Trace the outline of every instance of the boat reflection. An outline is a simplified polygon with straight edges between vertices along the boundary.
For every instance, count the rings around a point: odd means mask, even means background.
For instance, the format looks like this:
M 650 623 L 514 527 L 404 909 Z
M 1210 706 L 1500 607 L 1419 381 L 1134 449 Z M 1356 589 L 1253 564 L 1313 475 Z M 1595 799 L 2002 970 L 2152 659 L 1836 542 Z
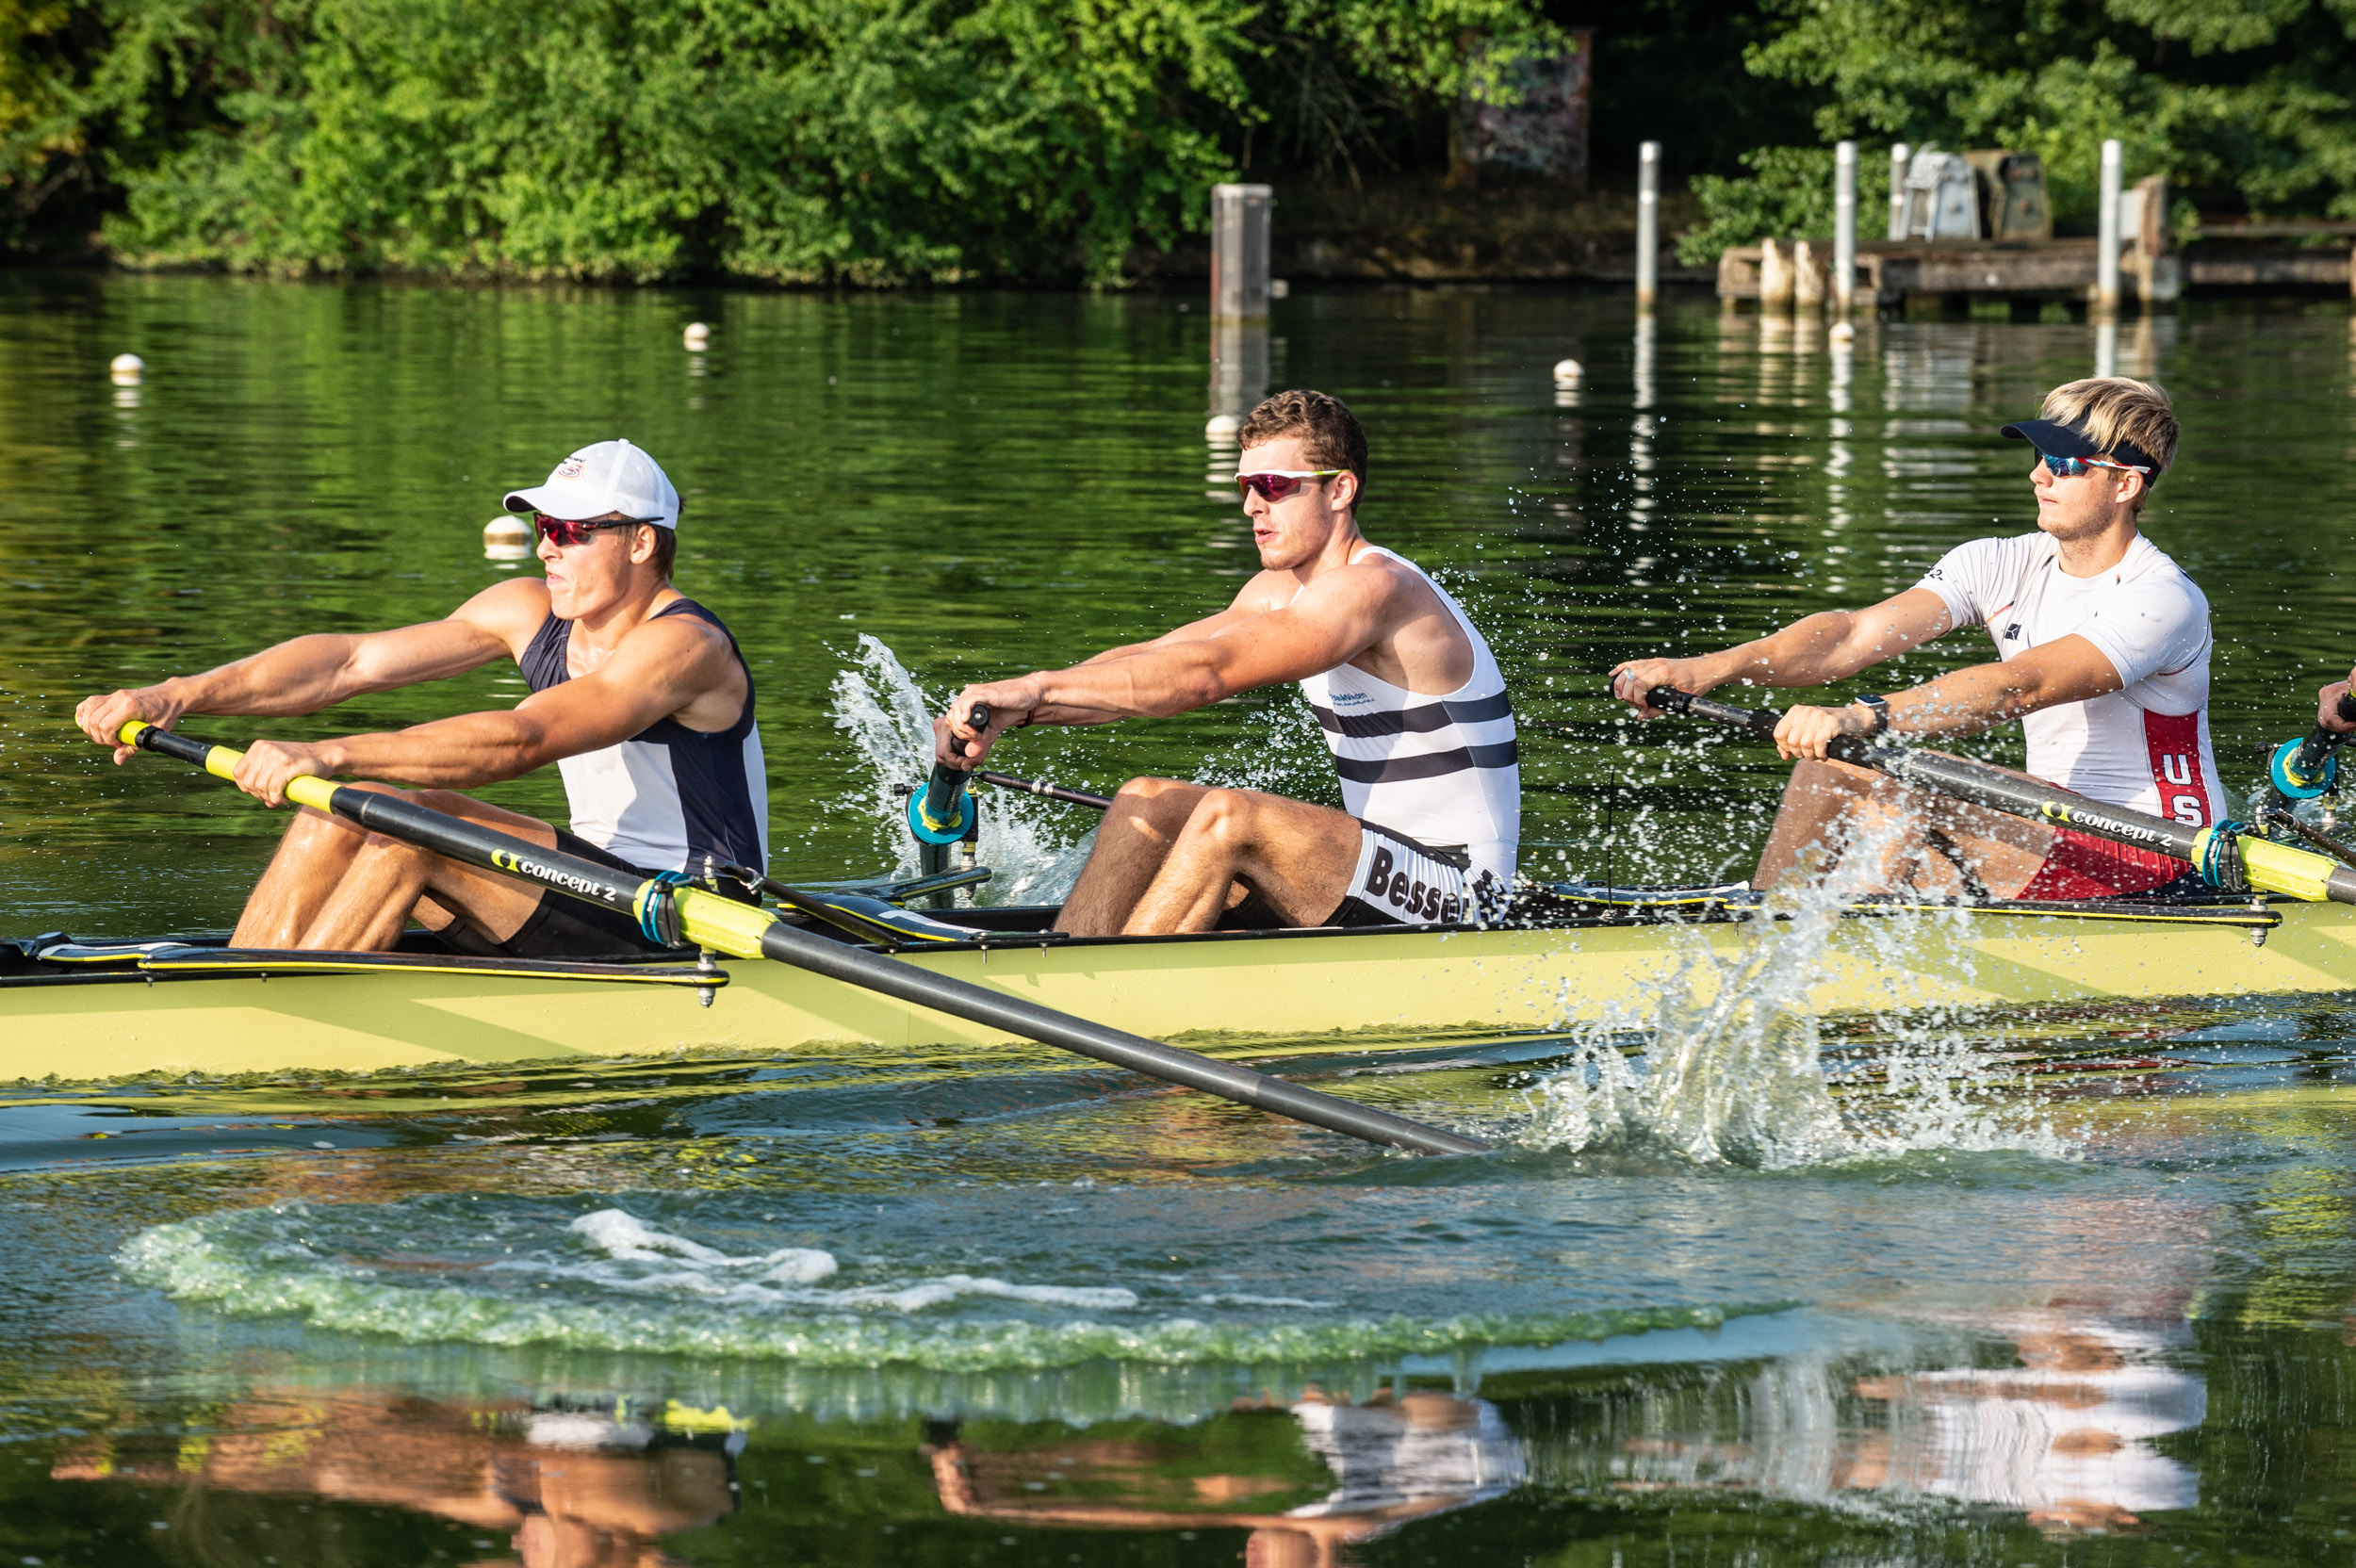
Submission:
M 1243 1556 L 1248 1568 L 1331 1568 L 1343 1560 L 1342 1550 L 1415 1520 L 1502 1495 L 1527 1479 L 1523 1450 L 1493 1404 L 1436 1392 L 1383 1390 L 1364 1404 L 1333 1399 L 1312 1388 L 1289 1407 L 1266 1407 L 1265 1414 L 1291 1416 L 1262 1465 L 1189 1474 L 1156 1462 L 1153 1445 L 1132 1437 L 1092 1438 L 1083 1431 L 1042 1446 L 989 1449 L 970 1443 L 954 1423 L 937 1425 L 923 1450 L 931 1462 L 938 1496 L 947 1512 L 1027 1526 L 1136 1530 L 1216 1527 L 1248 1530 Z M 1331 1488 L 1301 1500 L 1300 1448 L 1321 1465 Z
M 1611 1360 L 1493 1371 L 1473 1393 L 1366 1380 L 1350 1397 L 1298 1381 L 1164 1419 L 1108 1409 L 1094 1419 L 1015 1412 L 981 1399 L 862 1400 L 823 1415 L 803 1400 L 737 1387 L 727 1401 L 760 1417 L 584 1393 L 560 1401 L 434 1400 L 379 1389 L 269 1388 L 65 1444 L 56 1452 L 52 1481 L 116 1484 L 119 1498 L 169 1490 L 171 1540 L 188 1560 L 265 1568 L 302 1528 L 329 1528 L 320 1501 L 446 1522 L 459 1560 L 542 1568 L 653 1568 L 729 1558 L 729 1544 L 826 1532 L 812 1561 L 869 1561 L 898 1530 L 970 1527 L 976 1543 L 1036 1531 L 1036 1560 L 1059 1560 L 1079 1535 L 1237 1533 L 1248 1568 L 1341 1568 L 1366 1544 L 1451 1511 L 1562 1506 L 1692 1510 L 1698 1495 L 1791 1501 L 1833 1533 L 1955 1510 L 2003 1513 L 2052 1535 L 2138 1533 L 2159 1514 L 2199 1507 L 2205 1488 L 2173 1435 L 2202 1426 L 2210 1402 L 2181 1316 L 2100 1316 L 2073 1307 L 1965 1321 L 1879 1325 L 1843 1346 L 1825 1338 L 1785 1353 L 1638 1363 Z

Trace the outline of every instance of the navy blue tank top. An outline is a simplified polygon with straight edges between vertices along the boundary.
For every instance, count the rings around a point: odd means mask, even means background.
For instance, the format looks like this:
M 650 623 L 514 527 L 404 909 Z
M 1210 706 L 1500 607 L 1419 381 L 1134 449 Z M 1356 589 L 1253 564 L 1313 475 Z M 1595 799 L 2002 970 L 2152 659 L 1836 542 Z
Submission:
M 756 718 L 752 678 L 733 636 L 715 614 L 684 596 L 657 612 L 654 618 L 688 614 L 722 631 L 746 676 L 744 708 L 734 724 L 722 731 L 701 732 L 666 717 L 615 745 L 559 760 L 570 808 L 572 833 L 641 869 L 700 873 L 706 857 L 766 871 L 768 849 L 765 764 Z M 567 653 L 572 624 L 550 613 L 517 661 L 530 690 L 539 692 L 568 681 Z

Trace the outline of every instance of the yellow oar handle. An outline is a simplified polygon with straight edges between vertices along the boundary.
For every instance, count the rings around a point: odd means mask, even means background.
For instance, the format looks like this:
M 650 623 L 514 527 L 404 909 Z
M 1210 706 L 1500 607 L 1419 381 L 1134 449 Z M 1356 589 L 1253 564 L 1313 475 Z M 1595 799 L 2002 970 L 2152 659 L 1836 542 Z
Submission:
M 135 719 L 123 725 L 118 734 L 123 744 L 165 754 L 194 764 L 225 780 L 232 780 L 244 754 L 233 748 L 196 742 Z M 286 798 L 296 804 L 328 811 L 338 787 L 327 780 L 303 775 L 289 781 L 286 792 Z

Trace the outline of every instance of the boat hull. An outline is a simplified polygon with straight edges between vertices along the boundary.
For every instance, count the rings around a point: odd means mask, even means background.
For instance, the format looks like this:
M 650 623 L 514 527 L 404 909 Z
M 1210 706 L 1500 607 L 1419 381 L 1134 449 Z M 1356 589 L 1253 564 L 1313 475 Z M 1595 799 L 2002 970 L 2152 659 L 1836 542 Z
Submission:
M 1647 1021 L 1664 988 L 1703 992 L 1797 963 L 1809 966 L 1807 1003 L 1821 1014 L 2335 991 L 2356 988 L 2356 915 L 2332 906 L 2282 903 L 2190 912 L 1859 911 L 1817 942 L 1760 921 L 1603 920 L 1538 929 L 1235 934 L 1158 940 L 1043 944 L 1009 937 L 985 947 L 909 954 L 902 960 L 1134 1032 L 1234 1055 L 1332 1049 L 1338 1037 L 1360 1036 L 1370 1049 L 1437 1034 L 1547 1031 L 1609 1021 Z M 0 978 L 0 1080 L 94 1083 L 148 1075 L 344 1072 L 697 1053 L 949 1060 L 1006 1049 L 1011 1037 L 773 963 L 731 960 L 707 1005 L 677 969 L 661 984 L 633 983 L 586 964 L 564 972 L 450 967 L 425 961 L 310 971 L 239 964 L 228 953 L 207 967 Z

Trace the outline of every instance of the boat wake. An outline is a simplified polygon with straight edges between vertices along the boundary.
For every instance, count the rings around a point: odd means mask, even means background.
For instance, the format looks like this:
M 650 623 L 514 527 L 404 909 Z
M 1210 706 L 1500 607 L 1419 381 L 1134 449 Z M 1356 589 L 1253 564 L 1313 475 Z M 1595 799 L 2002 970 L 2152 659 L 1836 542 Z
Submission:
M 116 1261 L 128 1279 L 235 1317 L 294 1316 L 318 1329 L 385 1335 L 403 1341 L 779 1360 L 816 1369 L 899 1365 L 964 1373 L 1068 1367 L 1098 1360 L 1170 1366 L 1304 1365 L 1405 1354 L 1446 1355 L 1487 1345 L 1546 1345 L 1667 1328 L 1712 1328 L 1753 1308 L 1587 1302 L 1584 1311 L 1534 1299 L 1492 1311 L 1432 1310 L 1440 1300 L 1349 1303 L 1335 1298 L 1369 1288 L 1363 1270 L 1329 1270 L 1317 1281 L 1323 1296 L 1269 1290 L 1230 1269 L 1174 1269 L 1168 1245 L 1138 1239 L 1061 1254 L 1034 1241 L 1013 1252 L 894 1234 L 862 1204 L 828 1207 L 807 1200 L 792 1234 L 770 1217 L 728 1213 L 707 1193 L 690 1202 L 646 1193 L 580 1212 L 558 1203 L 485 1195 L 417 1197 L 377 1204 L 282 1204 L 153 1226 L 125 1243 Z M 810 1246 L 804 1226 L 814 1217 L 880 1253 Z
M 1908 964 L 1927 950 L 1968 951 L 1961 910 L 1921 907 L 1857 921 L 1842 914 L 1866 889 L 1889 844 L 1870 831 L 1844 847 L 1828 874 L 1792 878 L 1742 929 L 1741 948 L 1728 956 L 1714 949 L 1702 927 L 1680 933 L 1675 970 L 1661 980 L 1652 1018 L 1613 1017 L 1580 1032 L 1571 1061 L 1530 1091 L 1531 1119 L 1519 1139 L 1525 1147 L 1573 1152 L 1612 1149 L 1665 1153 L 1684 1161 L 1777 1169 L 1939 1151 L 2013 1151 L 2064 1157 L 2068 1146 L 2047 1122 L 2012 1097 L 2001 1063 L 1952 1020 L 1907 994 Z M 1841 1085 L 1826 1070 L 1820 1021 L 1809 998 L 1834 963 L 1867 964 L 1889 980 L 1890 998 L 1872 1073 Z
M 871 634 L 859 635 L 858 663 L 840 672 L 832 685 L 834 718 L 865 760 L 874 793 L 854 805 L 893 825 L 886 837 L 895 856 L 894 875 L 914 876 L 918 873 L 917 849 L 911 836 L 901 827 L 907 790 L 922 787 L 929 776 L 934 747 L 932 723 L 946 698 L 929 698 L 888 646 Z M 1009 792 L 993 791 L 981 812 L 980 860 L 996 874 L 974 893 L 977 904 L 1060 903 L 1077 879 L 1092 841 L 1093 823 L 1076 841 L 1068 837 L 1072 808 Z

